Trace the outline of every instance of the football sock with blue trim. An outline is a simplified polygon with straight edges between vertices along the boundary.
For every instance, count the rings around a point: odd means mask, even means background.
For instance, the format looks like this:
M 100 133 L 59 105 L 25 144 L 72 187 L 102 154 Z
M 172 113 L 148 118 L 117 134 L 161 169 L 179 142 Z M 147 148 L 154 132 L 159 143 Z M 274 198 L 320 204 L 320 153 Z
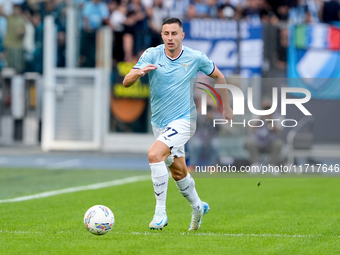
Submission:
M 178 188 L 180 192 L 189 202 L 195 213 L 201 211 L 201 209 L 202 203 L 200 198 L 199 197 L 195 188 L 195 182 L 194 180 L 189 173 L 188 173 L 186 177 L 178 181 L 175 181 L 176 185 Z
M 155 163 L 150 163 L 151 175 L 152 180 L 154 188 L 154 190 L 156 201 L 156 205 L 155 212 L 160 212 L 165 213 L 166 211 L 166 200 L 168 184 L 168 170 L 166 165 L 164 161 L 159 162 Z

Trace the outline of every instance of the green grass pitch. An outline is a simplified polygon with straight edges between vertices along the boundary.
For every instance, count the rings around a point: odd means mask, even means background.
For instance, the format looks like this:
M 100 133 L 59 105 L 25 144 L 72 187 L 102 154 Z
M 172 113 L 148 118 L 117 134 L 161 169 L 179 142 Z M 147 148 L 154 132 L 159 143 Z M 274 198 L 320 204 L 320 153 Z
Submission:
M 152 231 L 147 228 L 152 218 L 155 202 L 152 185 L 150 180 L 94 190 L 84 191 L 13 203 L 0 203 L 0 254 L 149 254 L 331 254 L 340 254 L 340 179 L 332 178 L 263 178 L 257 187 L 260 178 L 195 178 L 196 186 L 201 198 L 209 203 L 211 210 L 203 219 L 202 228 L 194 233 L 187 231 L 190 221 L 191 207 L 178 191 L 173 181 L 169 181 L 167 208 L 169 225 L 161 231 Z M 119 179 L 131 176 L 150 174 L 146 171 L 58 170 L 0 169 L 0 200 L 47 191 Z M 107 205 L 115 214 L 115 223 L 111 232 L 102 236 L 96 236 L 88 232 L 83 224 L 83 217 L 87 209 L 96 204 Z

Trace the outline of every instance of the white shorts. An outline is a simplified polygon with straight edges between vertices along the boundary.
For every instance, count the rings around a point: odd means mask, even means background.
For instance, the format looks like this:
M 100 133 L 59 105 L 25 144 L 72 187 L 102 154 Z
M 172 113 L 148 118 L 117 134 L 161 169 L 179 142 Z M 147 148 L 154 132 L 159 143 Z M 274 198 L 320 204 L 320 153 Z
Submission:
M 155 128 L 157 127 L 152 127 L 154 135 L 156 139 L 166 144 L 170 148 L 171 154 L 165 161 L 167 166 L 171 166 L 174 160 L 174 157 L 185 157 L 185 151 L 184 146 L 193 135 L 196 129 L 196 123 L 187 121 L 182 119 L 180 119 L 171 122 L 168 126 L 163 129 Z

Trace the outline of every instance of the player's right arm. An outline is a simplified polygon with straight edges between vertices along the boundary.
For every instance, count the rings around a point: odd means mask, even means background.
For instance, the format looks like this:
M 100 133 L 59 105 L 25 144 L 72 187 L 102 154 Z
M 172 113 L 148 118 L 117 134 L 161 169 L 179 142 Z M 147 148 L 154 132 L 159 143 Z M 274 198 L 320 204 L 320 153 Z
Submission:
M 137 69 L 138 68 L 131 69 L 131 71 L 124 77 L 123 84 L 124 87 L 129 87 L 133 85 L 138 79 L 151 71 L 157 69 L 157 68 L 154 64 L 150 64 L 144 67 L 145 68 Z

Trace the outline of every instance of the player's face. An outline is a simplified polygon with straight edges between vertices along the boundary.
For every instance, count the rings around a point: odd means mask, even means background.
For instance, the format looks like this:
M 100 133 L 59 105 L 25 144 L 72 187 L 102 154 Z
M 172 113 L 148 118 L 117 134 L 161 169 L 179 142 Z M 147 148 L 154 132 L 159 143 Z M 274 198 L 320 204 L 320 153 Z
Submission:
M 165 45 L 166 50 L 167 50 L 172 53 L 174 53 L 178 50 L 179 52 L 181 44 L 181 43 L 184 37 L 183 29 L 176 23 L 172 23 L 174 24 L 167 24 L 163 25 L 161 34 L 163 41 Z

